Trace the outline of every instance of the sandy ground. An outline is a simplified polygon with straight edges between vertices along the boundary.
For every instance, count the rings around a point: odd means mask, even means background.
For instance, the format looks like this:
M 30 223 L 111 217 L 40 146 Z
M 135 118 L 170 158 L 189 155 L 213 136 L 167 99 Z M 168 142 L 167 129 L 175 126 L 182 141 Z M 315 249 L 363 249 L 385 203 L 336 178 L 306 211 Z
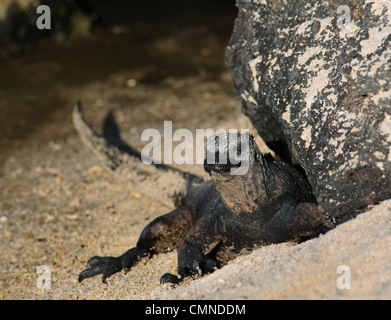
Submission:
M 71 121 L 72 102 L 79 99 L 84 102 L 86 115 L 97 131 L 101 131 L 104 119 L 109 110 L 113 110 L 124 140 L 139 150 L 147 143 L 139 141 L 142 131 L 147 128 L 163 129 L 163 120 L 173 120 L 173 128 L 187 128 L 195 132 L 196 128 L 225 128 L 248 127 L 246 120 L 240 113 L 240 107 L 232 91 L 229 74 L 225 70 L 217 80 L 207 80 L 201 76 L 173 78 L 168 78 L 157 86 L 152 84 L 139 84 L 131 89 L 126 84 L 135 74 L 115 73 L 107 80 L 90 84 L 84 87 L 65 91 L 70 102 L 68 109 L 58 111 L 51 120 L 38 130 L 20 147 L 10 151 L 2 167 L 1 185 L 0 244 L 1 259 L 0 276 L 0 298 L 5 299 L 130 299 L 151 298 L 156 288 L 160 289 L 159 280 L 164 272 L 176 272 L 176 252 L 154 257 L 146 264 L 141 263 L 126 274 L 118 274 L 109 279 L 108 285 L 102 285 L 98 277 L 84 281 L 81 285 L 77 281 L 78 273 L 84 268 L 87 260 L 94 255 L 117 255 L 134 246 L 143 227 L 154 218 L 169 211 L 173 207 L 164 207 L 148 196 L 148 190 L 140 190 L 130 182 L 120 182 L 109 172 L 102 168 L 95 156 L 86 149 L 77 136 Z M 36 268 L 42 265 L 49 266 L 51 275 L 51 289 L 45 291 L 36 287 L 39 275 Z M 200 164 L 178 168 L 200 175 L 205 175 Z M 235 124 L 229 124 L 228 119 L 235 119 Z
M 78 273 L 83 269 L 87 260 L 94 255 L 119 255 L 135 244 L 142 229 L 148 222 L 173 208 L 163 206 L 147 195 L 149 190 L 140 190 L 130 182 L 120 181 L 102 167 L 96 158 L 81 143 L 72 126 L 71 116 L 74 100 L 83 100 L 86 115 L 97 131 L 101 131 L 103 121 L 108 111 L 112 109 L 124 140 L 140 151 L 144 144 L 139 137 L 145 128 L 162 129 L 164 120 L 173 120 L 173 128 L 247 128 L 248 124 L 234 95 L 228 70 L 217 70 L 211 78 L 202 67 L 195 75 L 164 76 L 157 84 L 142 80 L 152 71 L 146 67 L 130 72 L 114 72 L 103 79 L 71 88 L 62 86 L 56 88 L 67 107 L 54 112 L 48 122 L 41 126 L 15 147 L 2 154 L 0 182 L 0 299 L 352 299 L 391 299 L 391 200 L 372 208 L 367 212 L 320 237 L 300 244 L 284 244 L 268 246 L 236 259 L 213 274 L 184 283 L 177 287 L 159 284 L 160 276 L 167 272 L 176 273 L 176 251 L 156 256 L 146 263 L 142 262 L 127 273 L 120 273 L 111 277 L 106 284 L 102 284 L 99 277 L 85 280 L 81 285 L 77 281 Z M 339 289 L 337 283 L 347 272 L 337 273 L 341 264 L 350 268 L 350 289 Z M 40 287 L 41 274 L 36 271 L 39 266 L 46 266 L 50 273 L 50 290 Z M 203 175 L 202 166 L 178 166 L 182 170 Z
M 85 280 L 81 285 L 77 281 L 78 274 L 92 255 L 118 255 L 134 245 L 142 228 L 152 219 L 170 209 L 163 207 L 146 195 L 146 190 L 139 190 L 130 183 L 119 182 L 111 173 L 103 169 L 92 154 L 88 152 L 80 142 L 72 127 L 70 117 L 64 117 L 61 123 L 49 123 L 45 129 L 45 137 L 39 134 L 22 148 L 15 151 L 4 163 L 4 175 L 1 179 L 2 186 L 0 227 L 1 267 L 1 299 L 286 299 L 348 299 L 352 298 L 391 299 L 391 200 L 374 207 L 369 211 L 318 238 L 299 244 L 283 244 L 269 246 L 238 258 L 213 274 L 187 282 L 175 288 L 165 285 L 160 287 L 159 278 L 165 272 L 175 273 L 176 263 L 176 253 L 172 252 L 154 257 L 146 263 L 141 263 L 127 273 L 116 274 L 109 279 L 107 285 L 101 283 L 99 277 Z M 215 102 L 219 106 L 232 105 L 231 116 L 236 120 L 230 122 L 226 119 L 209 121 L 207 116 L 200 122 L 191 117 L 182 121 L 190 128 L 211 126 L 243 126 L 245 122 L 233 97 L 222 92 Z M 37 267 L 42 265 L 49 266 L 51 281 L 50 291 L 37 288 L 37 282 L 41 274 L 37 273 Z M 341 275 L 336 270 L 341 264 L 350 267 L 351 289 L 338 289 L 337 280 Z M 137 146 L 137 138 L 144 125 L 123 131 L 125 139 Z M 187 79 L 198 90 L 212 89 L 215 82 L 198 83 L 198 79 Z M 117 107 L 118 123 L 125 122 L 129 115 L 129 109 Z M 103 84 L 97 83 L 89 87 L 85 92 L 92 96 L 101 91 Z M 60 125 L 63 137 L 52 140 L 49 133 Z M 171 103 L 179 107 L 193 100 L 190 96 Z M 206 112 L 209 106 L 207 101 L 197 109 L 200 114 Z M 87 108 L 87 116 L 92 114 L 95 105 L 86 96 L 86 101 L 93 107 Z M 187 169 L 194 173 L 203 174 L 199 165 Z M 175 85 L 188 87 L 181 79 Z M 105 82 L 106 92 L 111 92 Z M 202 96 L 202 91 L 193 93 Z

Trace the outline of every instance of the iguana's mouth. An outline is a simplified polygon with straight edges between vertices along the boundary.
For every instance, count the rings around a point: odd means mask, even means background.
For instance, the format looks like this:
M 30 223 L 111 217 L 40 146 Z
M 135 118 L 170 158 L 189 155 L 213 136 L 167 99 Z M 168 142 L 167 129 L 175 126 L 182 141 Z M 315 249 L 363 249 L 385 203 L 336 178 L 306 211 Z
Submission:
M 218 173 L 228 173 L 230 172 L 232 168 L 238 168 L 241 166 L 241 162 L 240 162 L 237 164 L 233 164 L 228 161 L 229 162 L 225 164 L 213 163 L 211 164 L 207 163 L 207 159 L 205 159 L 204 162 L 204 170 L 208 173 L 213 172 L 211 171 Z

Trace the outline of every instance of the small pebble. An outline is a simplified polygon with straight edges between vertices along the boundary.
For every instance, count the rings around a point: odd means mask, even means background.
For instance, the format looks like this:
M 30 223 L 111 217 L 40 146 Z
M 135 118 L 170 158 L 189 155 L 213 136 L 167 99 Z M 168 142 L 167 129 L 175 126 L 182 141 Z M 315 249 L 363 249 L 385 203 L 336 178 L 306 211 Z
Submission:
M 137 85 L 137 81 L 134 79 L 129 79 L 128 81 L 127 79 L 126 85 L 129 87 L 135 87 Z
M 103 168 L 101 166 L 97 165 L 95 166 L 94 166 L 90 168 L 89 167 L 88 174 L 91 175 L 92 175 L 96 173 L 99 173 L 103 171 Z

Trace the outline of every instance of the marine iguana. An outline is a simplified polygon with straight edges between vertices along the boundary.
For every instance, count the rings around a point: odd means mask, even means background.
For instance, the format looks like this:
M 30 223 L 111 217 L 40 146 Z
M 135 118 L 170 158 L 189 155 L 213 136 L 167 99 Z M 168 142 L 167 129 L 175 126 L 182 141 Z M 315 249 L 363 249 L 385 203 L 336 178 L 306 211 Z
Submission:
M 153 220 L 142 231 L 136 246 L 117 257 L 101 257 L 95 256 L 88 260 L 86 269 L 79 274 L 78 282 L 102 273 L 102 282 L 112 275 L 122 270 L 128 270 L 142 258 L 177 248 L 178 256 L 177 276 L 167 273 L 162 276 L 161 282 L 178 283 L 186 277 L 198 274 L 203 275 L 211 272 L 237 256 L 261 246 L 288 241 L 296 241 L 314 234 L 321 224 L 324 214 L 317 204 L 305 176 L 288 163 L 277 161 L 269 154 L 262 155 L 251 134 L 243 140 L 241 134 L 227 133 L 225 137 L 215 135 L 208 139 L 204 168 L 212 179 L 204 181 L 196 177 L 184 174 L 166 167 L 160 168 L 176 176 L 176 184 L 164 189 L 165 196 L 175 198 L 178 205 L 176 209 Z M 76 104 L 73 114 L 73 123 L 82 140 L 113 170 L 121 172 L 125 166 L 130 170 L 140 171 L 140 166 L 144 165 L 144 172 L 141 176 L 136 176 L 136 183 L 151 179 L 159 168 L 142 164 L 135 153 L 109 143 L 102 137 L 95 133 L 83 117 L 80 104 Z M 248 141 L 248 147 L 245 152 L 248 167 L 246 173 L 233 175 L 231 170 L 239 166 L 228 159 L 227 163 L 205 161 L 210 153 L 214 153 L 214 158 L 219 159 L 222 150 L 233 146 L 238 155 L 242 153 L 242 141 Z M 226 141 L 226 145 L 222 147 L 222 141 Z

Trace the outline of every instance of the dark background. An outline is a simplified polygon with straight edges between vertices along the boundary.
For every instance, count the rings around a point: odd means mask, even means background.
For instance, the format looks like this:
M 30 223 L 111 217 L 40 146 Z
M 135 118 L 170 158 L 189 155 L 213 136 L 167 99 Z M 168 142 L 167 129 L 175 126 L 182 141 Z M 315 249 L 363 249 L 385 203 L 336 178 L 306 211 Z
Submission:
M 64 109 L 64 115 L 70 114 L 72 105 L 67 98 L 69 89 L 82 86 L 97 80 L 103 80 L 117 71 L 147 68 L 151 70 L 144 75 L 142 81 L 158 85 L 161 80 L 171 76 L 176 77 L 190 76 L 199 74 L 201 68 L 207 77 L 217 76 L 226 68 L 224 60 L 224 51 L 232 30 L 237 11 L 234 0 L 134 1 L 124 0 L 41 0 L 40 3 L 48 5 L 51 9 L 52 30 L 38 30 L 35 25 L 38 16 L 33 8 L 21 8 L 15 4 L 8 9 L 7 17 L 0 24 L 0 149 L 0 161 L 5 158 L 10 150 L 26 143 L 26 139 L 48 122 L 52 121 L 54 114 Z M 170 37 L 175 44 L 175 49 L 165 48 L 164 52 L 155 49 L 155 44 L 162 39 L 167 42 Z M 207 36 L 213 34 L 213 38 Z

